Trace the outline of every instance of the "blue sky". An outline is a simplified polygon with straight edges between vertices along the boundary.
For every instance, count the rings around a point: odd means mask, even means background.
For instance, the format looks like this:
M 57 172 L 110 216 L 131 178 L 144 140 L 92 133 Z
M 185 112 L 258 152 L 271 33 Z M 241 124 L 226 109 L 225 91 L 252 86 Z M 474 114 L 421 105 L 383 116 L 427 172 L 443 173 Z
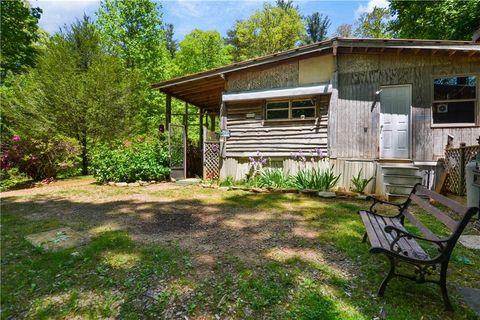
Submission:
M 163 8 L 163 21 L 174 24 L 175 38 L 180 40 L 193 29 L 197 28 L 205 30 L 217 30 L 225 37 L 226 31 L 234 25 L 235 20 L 246 18 L 262 7 L 264 1 L 257 0 L 218 1 L 184 0 L 168 0 L 159 2 Z M 94 18 L 100 2 L 99 0 L 31 0 L 32 6 L 37 6 L 43 9 L 43 14 L 40 21 L 40 26 L 51 34 L 58 31 L 61 26 L 74 22 L 76 18 L 81 18 L 84 13 Z M 330 34 L 334 32 L 337 26 L 344 23 L 353 23 L 360 13 L 372 10 L 374 6 L 387 6 L 387 0 L 346 1 L 316 1 L 300 0 L 293 3 L 300 8 L 300 12 L 305 15 L 317 11 L 330 17 L 332 24 L 329 30 Z

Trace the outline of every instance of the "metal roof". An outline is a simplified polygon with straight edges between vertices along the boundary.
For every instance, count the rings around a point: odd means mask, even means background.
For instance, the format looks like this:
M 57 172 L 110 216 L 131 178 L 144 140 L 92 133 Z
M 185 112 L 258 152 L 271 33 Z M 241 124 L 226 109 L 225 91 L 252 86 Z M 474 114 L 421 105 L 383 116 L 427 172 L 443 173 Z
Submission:
M 392 52 L 403 53 L 412 52 L 416 54 L 421 52 L 444 53 L 451 55 L 458 54 L 471 56 L 480 55 L 480 45 L 469 41 L 431 40 L 405 39 L 375 39 L 341 38 L 337 37 L 328 40 L 244 61 L 193 74 L 188 75 L 152 84 L 152 88 L 207 110 L 218 110 L 221 102 L 222 93 L 225 89 L 225 79 L 230 73 L 295 58 L 311 55 L 325 54 L 362 53 L 382 53 Z

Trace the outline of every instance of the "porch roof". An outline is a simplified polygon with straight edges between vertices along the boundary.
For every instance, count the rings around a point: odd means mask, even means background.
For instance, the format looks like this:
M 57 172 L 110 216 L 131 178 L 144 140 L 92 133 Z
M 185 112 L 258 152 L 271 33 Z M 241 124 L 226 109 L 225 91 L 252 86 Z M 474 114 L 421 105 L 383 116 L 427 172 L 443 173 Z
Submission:
M 458 54 L 471 56 L 480 55 L 480 45 L 467 41 L 428 40 L 406 39 L 372 39 L 340 38 L 336 37 L 328 40 L 244 61 L 213 69 L 152 84 L 152 88 L 206 110 L 215 112 L 219 110 L 222 100 L 222 95 L 225 90 L 226 79 L 230 73 L 266 65 L 279 63 L 291 59 L 321 54 L 354 53 L 378 53 L 395 52 L 401 54 L 406 52 L 417 54 L 423 52 L 429 52 L 433 54 L 447 54 L 451 56 Z

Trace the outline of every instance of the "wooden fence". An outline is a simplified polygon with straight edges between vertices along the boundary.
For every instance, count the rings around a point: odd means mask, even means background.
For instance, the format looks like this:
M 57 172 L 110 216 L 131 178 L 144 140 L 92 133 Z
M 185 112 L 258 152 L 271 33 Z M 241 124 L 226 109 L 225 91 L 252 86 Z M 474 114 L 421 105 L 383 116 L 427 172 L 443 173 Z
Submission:
M 445 161 L 446 171 L 448 174 L 448 178 L 446 182 L 446 187 L 447 191 L 459 195 L 463 195 L 466 193 L 465 170 L 467 163 L 474 159 L 477 153 L 480 152 L 480 145 L 466 146 L 465 143 L 461 143 L 459 148 L 447 148 L 445 151 Z

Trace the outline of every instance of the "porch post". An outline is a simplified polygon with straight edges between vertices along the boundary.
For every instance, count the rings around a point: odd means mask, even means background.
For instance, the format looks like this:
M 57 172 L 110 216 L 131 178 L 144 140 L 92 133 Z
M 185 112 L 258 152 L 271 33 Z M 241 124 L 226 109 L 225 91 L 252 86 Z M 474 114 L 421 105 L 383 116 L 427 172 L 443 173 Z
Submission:
M 214 132 L 215 130 L 215 114 L 210 114 L 210 131 Z
M 165 118 L 166 128 L 165 128 L 168 132 L 169 128 L 169 124 L 171 123 L 171 96 L 172 95 L 168 94 L 166 96 L 166 111 Z
M 184 120 L 184 124 L 186 139 L 188 142 L 188 125 L 189 121 L 188 114 L 188 104 L 189 103 L 185 102 L 185 109 Z

